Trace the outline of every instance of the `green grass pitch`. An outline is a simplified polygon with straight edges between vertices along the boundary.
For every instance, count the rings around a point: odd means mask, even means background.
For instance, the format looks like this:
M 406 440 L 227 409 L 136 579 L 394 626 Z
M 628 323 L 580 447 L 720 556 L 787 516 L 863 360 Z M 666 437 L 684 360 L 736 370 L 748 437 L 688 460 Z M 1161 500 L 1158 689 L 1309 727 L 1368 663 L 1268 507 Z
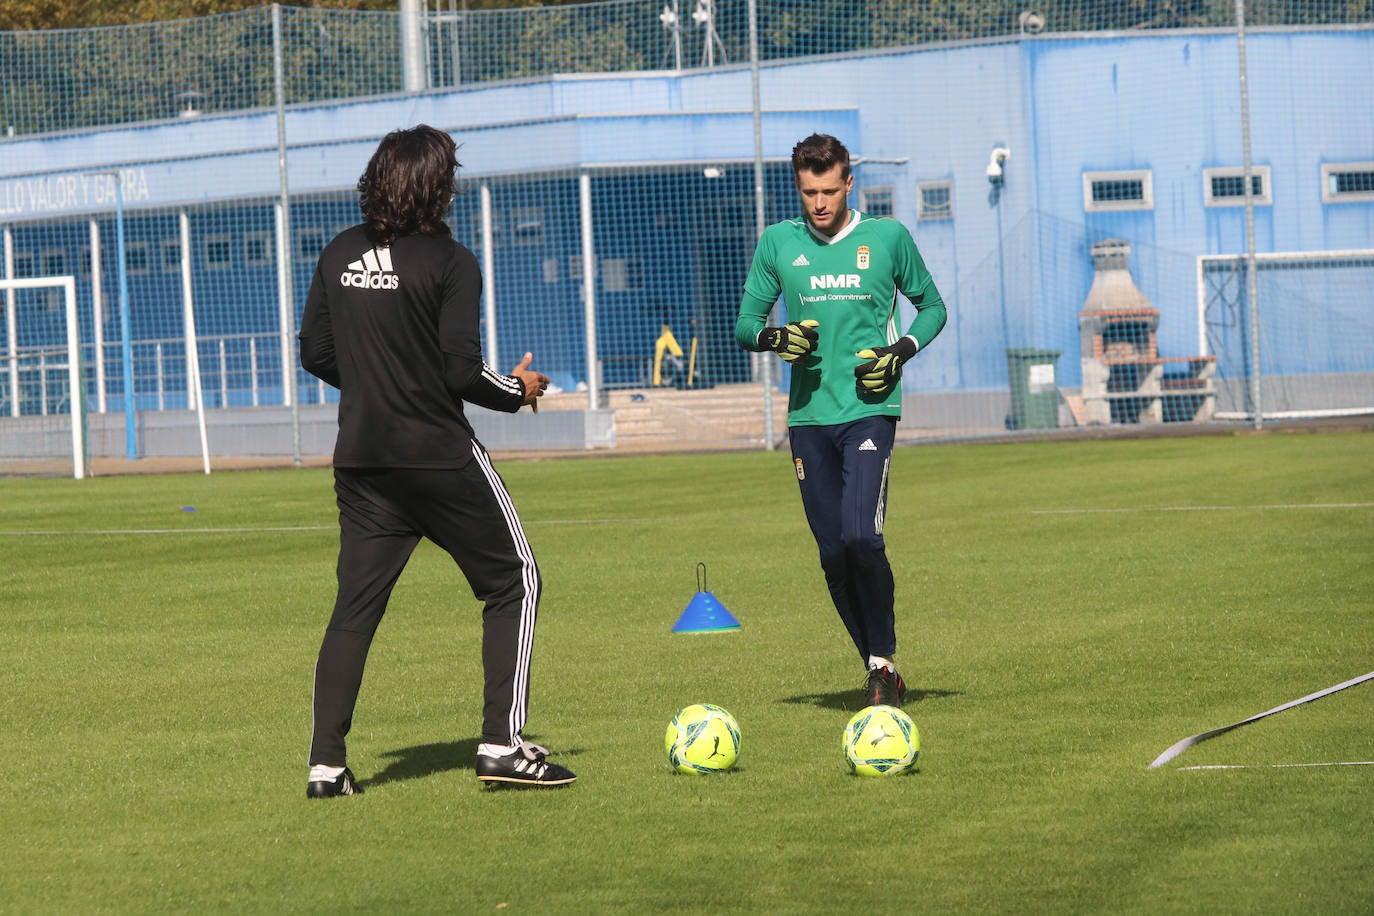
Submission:
M 900 662 L 923 747 L 915 774 L 878 781 L 847 775 L 839 735 L 860 700 L 861 671 L 828 600 L 784 452 L 501 463 L 547 582 L 535 651 L 530 737 L 581 776 L 566 790 L 484 792 L 471 771 L 480 713 L 479 608 L 449 558 L 424 543 L 400 582 L 372 653 L 349 749 L 366 795 L 320 802 L 304 798 L 312 667 L 332 598 L 336 535 L 329 471 L 299 470 L 0 482 L 0 812 L 0 912 L 465 913 L 1368 913 L 1374 897 L 1374 766 L 1277 767 L 1374 761 L 1374 682 L 1358 686 L 1199 745 L 1158 771 L 1146 766 L 1177 739 L 1238 720 L 1374 669 L 1374 444 L 1368 432 L 1146 440 L 927 446 L 895 452 L 886 537 L 898 581 Z M 742 754 L 734 772 L 700 779 L 669 772 L 663 730 L 678 707 L 717 702 L 742 724 Z M 743 625 L 737 632 L 685 636 L 669 630 L 697 589 L 696 564 L 707 564 L 707 587 Z

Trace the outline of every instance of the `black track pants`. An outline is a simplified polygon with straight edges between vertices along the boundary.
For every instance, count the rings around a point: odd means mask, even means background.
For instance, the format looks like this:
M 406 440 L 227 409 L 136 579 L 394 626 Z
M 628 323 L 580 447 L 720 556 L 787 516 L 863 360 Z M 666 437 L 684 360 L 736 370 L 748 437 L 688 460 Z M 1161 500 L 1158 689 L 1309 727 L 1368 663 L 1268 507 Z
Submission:
M 345 739 L 350 729 L 370 643 L 384 615 L 392 589 L 420 538 L 428 538 L 452 556 L 483 606 L 482 659 L 485 680 L 482 741 L 507 745 L 518 743 L 527 715 L 530 658 L 541 585 L 540 574 L 509 495 L 484 449 L 474 443 L 475 460 L 462 469 L 335 469 L 335 485 L 340 522 L 337 598 L 315 668 L 311 764 L 345 765 Z
M 896 651 L 893 574 L 887 557 L 883 532 L 887 500 L 887 481 L 897 422 L 891 417 L 872 417 L 839 425 L 791 427 L 789 434 L 805 513 L 819 550 L 820 560 L 833 603 L 865 665 L 871 654 L 890 658 Z

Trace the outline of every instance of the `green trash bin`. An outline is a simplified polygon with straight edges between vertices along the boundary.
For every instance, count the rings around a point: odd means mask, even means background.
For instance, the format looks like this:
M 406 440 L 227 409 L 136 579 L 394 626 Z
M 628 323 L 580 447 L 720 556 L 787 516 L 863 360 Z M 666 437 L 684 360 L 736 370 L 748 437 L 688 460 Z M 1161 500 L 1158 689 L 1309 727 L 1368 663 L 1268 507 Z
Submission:
M 1060 351 L 1029 348 L 1007 349 L 1012 407 L 1005 425 L 1010 429 L 1048 429 L 1058 427 L 1058 396 L 1056 380 L 1056 365 Z

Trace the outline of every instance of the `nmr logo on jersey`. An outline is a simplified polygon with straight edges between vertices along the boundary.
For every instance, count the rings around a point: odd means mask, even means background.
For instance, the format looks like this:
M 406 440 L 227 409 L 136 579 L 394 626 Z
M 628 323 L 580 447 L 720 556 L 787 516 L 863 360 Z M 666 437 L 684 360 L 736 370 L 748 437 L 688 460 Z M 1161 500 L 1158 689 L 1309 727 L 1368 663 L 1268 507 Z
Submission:
M 810 289 L 837 289 L 860 288 L 861 278 L 856 274 L 829 274 L 827 275 L 813 275 L 810 279 Z
M 340 281 L 343 286 L 364 289 L 378 289 L 393 290 L 399 288 L 399 280 L 393 269 L 389 247 L 379 247 L 365 252 L 361 258 L 349 264 L 348 269 L 340 275 Z

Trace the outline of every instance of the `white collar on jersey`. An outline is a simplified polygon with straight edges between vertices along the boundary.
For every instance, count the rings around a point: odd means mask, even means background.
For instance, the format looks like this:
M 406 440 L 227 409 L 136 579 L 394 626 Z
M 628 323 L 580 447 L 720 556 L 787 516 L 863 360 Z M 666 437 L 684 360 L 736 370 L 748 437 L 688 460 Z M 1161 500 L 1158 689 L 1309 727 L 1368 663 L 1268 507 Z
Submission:
M 824 245 L 833 244 L 843 239 L 855 229 L 859 222 L 859 213 L 851 208 L 848 212 L 848 223 L 833 236 L 828 236 L 815 229 L 808 219 L 804 217 L 804 221 L 809 231 L 818 242 Z

